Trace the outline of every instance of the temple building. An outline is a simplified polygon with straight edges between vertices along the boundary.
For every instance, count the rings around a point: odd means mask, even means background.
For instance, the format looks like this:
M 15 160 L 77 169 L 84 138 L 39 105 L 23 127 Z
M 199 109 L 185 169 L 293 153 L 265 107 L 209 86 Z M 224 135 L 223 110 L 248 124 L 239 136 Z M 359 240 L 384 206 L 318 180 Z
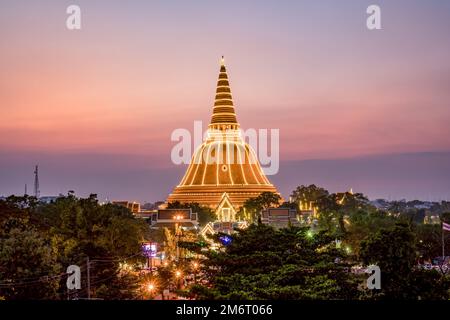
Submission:
M 274 185 L 268 180 L 262 169 L 255 153 L 251 146 L 245 142 L 241 135 L 240 128 L 236 115 L 226 68 L 222 57 L 211 121 L 208 127 L 207 138 L 195 151 L 185 174 L 180 183 L 168 197 L 167 202 L 191 203 L 196 202 L 210 207 L 215 210 L 219 221 L 226 221 L 231 222 L 236 221 L 236 213 L 246 200 L 257 196 L 263 192 L 278 192 Z

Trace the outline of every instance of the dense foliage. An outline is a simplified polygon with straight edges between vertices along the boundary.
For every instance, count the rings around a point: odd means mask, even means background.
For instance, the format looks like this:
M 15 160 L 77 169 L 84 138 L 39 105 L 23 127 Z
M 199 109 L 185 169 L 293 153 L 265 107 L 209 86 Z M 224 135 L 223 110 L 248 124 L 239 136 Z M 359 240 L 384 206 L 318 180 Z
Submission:
M 261 219 L 260 214 L 261 210 L 269 208 L 274 206 L 278 206 L 281 200 L 281 196 L 278 194 L 270 192 L 262 192 L 260 195 L 254 198 L 250 198 L 245 201 L 241 209 L 238 213 L 238 217 L 243 220 L 245 220 L 254 223 L 258 222 Z
M 230 245 L 221 247 L 220 251 L 209 251 L 204 256 L 204 275 L 208 282 L 208 286 L 195 285 L 190 288 L 189 294 L 200 299 L 434 299 L 450 299 L 450 288 L 448 270 L 425 270 L 422 266 L 424 261 L 429 261 L 441 253 L 441 225 L 424 225 L 422 220 L 415 219 L 405 211 L 395 211 L 393 206 L 387 206 L 386 210 L 375 208 L 364 195 L 352 192 L 330 193 L 324 189 L 313 185 L 298 187 L 291 195 L 292 202 L 282 205 L 297 208 L 302 204 L 311 204 L 318 213 L 317 219 L 310 225 L 300 228 L 291 227 L 279 230 L 260 224 L 255 224 L 234 234 Z M 382 290 L 368 290 L 365 282 L 369 275 L 351 271 L 361 270 L 372 264 L 379 265 L 382 276 Z M 261 197 L 247 200 L 243 207 L 254 212 L 264 208 Z M 275 196 L 267 194 L 263 198 L 275 200 L 268 206 L 276 206 Z M 449 221 L 448 214 L 441 210 L 441 220 Z M 412 210 L 407 206 L 404 210 Z
M 324 233 L 310 235 L 307 228 L 293 228 L 277 230 L 265 225 L 254 225 L 232 236 L 232 243 L 219 251 L 209 251 L 205 263 L 205 269 L 213 288 L 203 288 L 196 286 L 191 290 L 198 298 L 231 299 L 354 299 L 357 284 L 347 271 L 350 266 L 341 262 L 345 253 L 341 250 L 336 249 L 335 241 Z
M 136 283 L 131 275 L 120 274 L 119 264 L 125 260 L 134 261 L 141 259 L 140 246 L 146 235 L 148 228 L 144 222 L 136 219 L 127 208 L 110 204 L 100 205 L 94 194 L 86 199 L 78 199 L 72 194 L 62 197 L 49 204 L 37 203 L 34 198 L 24 197 L 11 197 L 0 203 L 0 295 L 7 299 L 24 299 L 28 298 L 39 299 L 67 299 L 66 280 L 66 268 L 70 265 L 81 266 L 83 287 L 86 288 L 86 280 L 87 258 L 90 257 L 91 295 L 100 298 L 132 298 Z M 88 290 L 82 289 L 76 293 L 78 298 L 85 298 Z
M 361 256 L 362 260 L 366 265 L 373 264 L 379 266 L 382 271 L 382 290 L 372 295 L 376 298 L 401 299 L 449 299 L 450 279 L 444 276 L 434 269 L 429 271 L 417 268 L 417 261 L 418 257 L 416 244 L 417 244 L 416 236 L 412 230 L 410 225 L 403 223 L 397 223 L 393 229 L 389 230 L 382 230 L 373 235 L 367 240 L 363 241 L 361 245 Z
M 34 197 L 10 197 L 0 203 L 0 299 L 83 299 L 87 297 L 87 258 L 91 277 L 91 297 L 103 299 L 149 299 L 161 294 L 167 289 L 174 293 L 197 299 L 407 299 L 411 300 L 428 299 L 450 299 L 449 271 L 442 265 L 430 269 L 431 262 L 442 255 L 442 238 L 447 252 L 450 248 L 450 236 L 442 237 L 441 221 L 450 223 L 450 207 L 448 202 L 430 204 L 414 201 L 379 202 L 377 207 L 362 194 L 353 192 L 333 193 L 314 185 L 296 187 L 291 196 L 292 201 L 281 204 L 292 209 L 307 205 L 311 220 L 301 220 L 299 227 L 288 224 L 286 228 L 276 229 L 261 223 L 260 213 L 263 209 L 280 206 L 281 200 L 278 194 L 267 192 L 246 201 L 239 212 L 239 217 L 250 222 L 248 229 L 236 230 L 230 235 L 219 233 L 207 238 L 183 228 L 151 228 L 142 220 L 136 219 L 127 208 L 110 204 L 99 204 L 94 194 L 84 199 L 77 198 L 71 193 L 48 204 L 38 202 Z M 157 242 L 165 255 L 164 263 L 154 271 L 143 268 L 148 259 L 142 257 L 140 250 L 143 241 Z M 217 219 L 211 209 L 198 204 L 169 203 L 168 208 L 190 208 L 199 215 L 200 224 L 204 225 Z M 66 288 L 66 267 L 74 264 L 80 266 L 82 275 L 82 289 L 69 294 Z M 368 275 L 363 272 L 368 265 L 378 265 L 381 271 L 381 289 L 369 290 L 366 284 Z M 431 211 L 433 224 L 424 224 Z

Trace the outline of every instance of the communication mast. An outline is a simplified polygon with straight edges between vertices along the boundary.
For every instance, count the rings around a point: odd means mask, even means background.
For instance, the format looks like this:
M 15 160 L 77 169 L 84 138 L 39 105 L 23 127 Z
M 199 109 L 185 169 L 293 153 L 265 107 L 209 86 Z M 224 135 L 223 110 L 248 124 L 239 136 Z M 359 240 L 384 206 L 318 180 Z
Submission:
M 34 174 L 35 174 L 34 187 L 34 195 L 38 200 L 40 196 L 39 184 L 38 167 L 36 164 Z

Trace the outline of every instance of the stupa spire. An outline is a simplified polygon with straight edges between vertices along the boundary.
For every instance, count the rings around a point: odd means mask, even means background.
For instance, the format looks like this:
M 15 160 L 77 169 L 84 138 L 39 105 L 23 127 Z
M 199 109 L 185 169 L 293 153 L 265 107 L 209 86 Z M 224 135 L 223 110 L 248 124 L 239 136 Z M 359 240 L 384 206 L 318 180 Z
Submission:
M 234 108 L 230 86 L 224 60 L 224 56 L 222 56 L 220 66 L 220 70 L 218 79 L 215 99 L 211 121 L 211 126 L 221 128 L 221 125 L 226 125 L 233 124 L 233 127 L 237 127 L 238 125 Z

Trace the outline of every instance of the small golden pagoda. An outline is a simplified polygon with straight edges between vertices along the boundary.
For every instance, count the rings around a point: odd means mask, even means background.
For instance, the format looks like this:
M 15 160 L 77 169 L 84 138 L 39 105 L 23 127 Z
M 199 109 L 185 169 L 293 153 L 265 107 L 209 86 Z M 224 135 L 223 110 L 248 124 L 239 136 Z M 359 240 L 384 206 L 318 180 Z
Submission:
M 195 150 L 189 166 L 180 183 L 168 197 L 167 202 L 173 202 L 190 203 L 195 202 L 209 206 L 215 210 L 221 221 L 235 221 L 235 213 L 247 199 L 256 197 L 264 191 L 278 193 L 276 188 L 269 182 L 262 169 L 254 151 L 250 145 L 245 142 L 241 135 L 235 112 L 226 68 L 222 57 L 211 121 L 208 127 L 206 140 Z

